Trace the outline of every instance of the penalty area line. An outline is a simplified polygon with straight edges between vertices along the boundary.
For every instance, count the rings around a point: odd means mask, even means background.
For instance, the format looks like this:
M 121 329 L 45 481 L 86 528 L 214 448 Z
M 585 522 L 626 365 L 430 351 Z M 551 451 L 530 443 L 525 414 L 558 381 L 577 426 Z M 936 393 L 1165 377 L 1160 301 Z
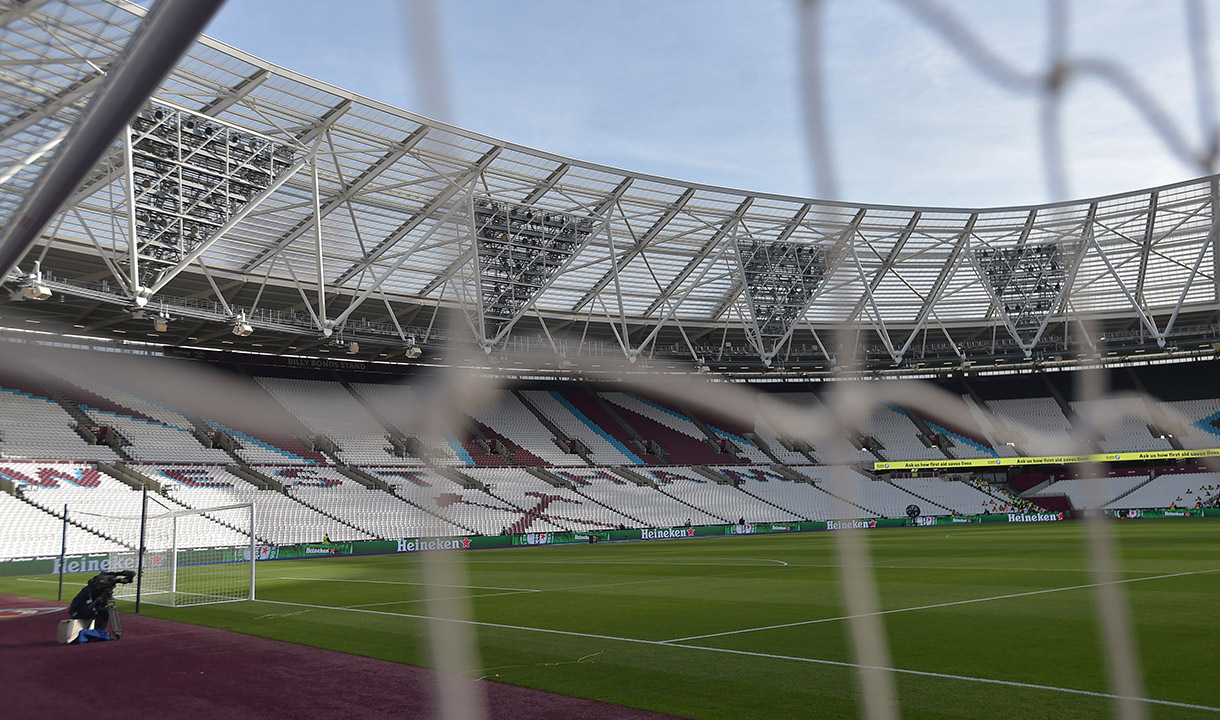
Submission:
M 749 628 L 670 639 L 666 643 L 684 643 L 688 641 L 804 626 L 862 618 L 957 606 L 1040 595 L 1068 591 L 1095 588 L 1107 585 L 1114 585 L 1218 572 L 1220 568 L 1207 570 L 1192 571 L 1124 579 L 1101 583 L 1092 583 L 991 596 L 871 612 L 867 613 L 840 616 Z
M 1220 707 L 1132 696 L 1039 684 L 899 668 L 867 665 L 856 663 L 749 651 L 616 636 L 461 619 L 363 609 L 280 601 L 256 599 L 254 602 L 395 617 L 549 634 L 669 648 L 701 651 L 855 669 L 876 670 L 906 675 L 1053 692 L 1114 700 L 1128 700 L 1155 705 L 1220 713 Z
M 487 586 L 457 585 L 434 584 L 418 582 L 394 581 L 355 579 L 300 577 L 283 576 L 278 578 L 284 580 L 355 583 L 436 587 L 458 589 L 473 589 L 507 591 L 521 593 L 541 592 L 537 589 Z

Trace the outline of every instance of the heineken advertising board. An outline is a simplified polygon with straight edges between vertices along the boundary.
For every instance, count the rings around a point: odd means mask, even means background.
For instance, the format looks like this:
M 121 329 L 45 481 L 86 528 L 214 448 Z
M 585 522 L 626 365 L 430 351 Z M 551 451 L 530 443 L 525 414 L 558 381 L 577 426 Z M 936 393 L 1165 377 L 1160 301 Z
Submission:
M 476 536 L 320 543 L 257 547 L 257 561 L 270 560 L 436 551 L 454 551 L 493 548 L 587 543 L 593 541 L 683 540 L 717 536 L 819 531 L 862 530 L 898 527 L 934 527 L 996 523 L 1038 523 L 1064 521 L 1068 516 L 1060 512 L 1012 513 L 963 516 L 924 516 L 913 518 L 881 518 L 736 524 L 724 525 L 538 533 L 491 536 Z M 61 561 L 57 558 L 0 562 L 0 576 L 58 574 Z M 1112 511 L 1111 515 L 1119 519 L 1220 517 L 1220 509 L 1161 510 Z M 222 551 L 219 560 L 215 550 L 181 552 L 178 557 L 181 564 L 190 564 L 196 556 L 200 563 L 245 561 L 248 557 L 248 548 L 233 548 Z M 64 562 L 65 573 L 94 573 L 111 569 L 111 558 L 105 555 L 69 556 Z M 165 555 L 146 556 L 146 565 L 153 566 Z M 133 558 L 125 557 L 120 562 L 134 564 Z

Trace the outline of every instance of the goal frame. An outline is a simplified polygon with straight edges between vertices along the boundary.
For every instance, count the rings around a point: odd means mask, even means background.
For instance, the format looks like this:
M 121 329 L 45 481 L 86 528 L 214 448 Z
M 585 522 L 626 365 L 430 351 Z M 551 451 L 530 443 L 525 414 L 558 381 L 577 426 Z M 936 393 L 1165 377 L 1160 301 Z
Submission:
M 200 508 L 187 508 L 149 515 L 149 501 L 157 502 L 145 489 L 138 521 L 139 538 L 134 549 L 136 576 L 134 592 L 129 595 L 116 595 L 122 599 L 134 600 L 134 611 L 139 614 L 142 603 L 174 607 L 206 605 L 255 599 L 256 565 L 258 557 L 257 536 L 255 531 L 257 515 L 254 503 L 246 502 Z M 242 545 L 230 545 L 223 548 L 236 554 L 234 559 L 227 562 L 222 560 L 213 564 L 242 562 L 240 558 L 244 554 L 249 565 L 248 590 L 242 597 L 224 597 L 180 603 L 179 560 L 183 553 L 206 552 L 206 548 L 199 549 L 182 547 L 180 536 L 183 531 L 179 522 L 181 517 L 196 516 L 219 522 L 212 514 L 227 511 L 239 511 L 245 509 L 248 528 L 233 528 L 248 537 Z M 146 571 L 151 569 L 146 560 L 149 551 L 164 553 L 165 558 L 156 569 L 169 571 L 168 587 L 155 593 L 148 593 L 144 583 Z M 169 527 L 169 547 L 149 548 L 148 528 L 151 522 L 167 523 Z M 150 598 L 150 594 L 160 595 L 168 594 L 171 599 L 167 604 Z M 111 567 L 116 556 L 132 554 L 128 553 L 111 553 Z

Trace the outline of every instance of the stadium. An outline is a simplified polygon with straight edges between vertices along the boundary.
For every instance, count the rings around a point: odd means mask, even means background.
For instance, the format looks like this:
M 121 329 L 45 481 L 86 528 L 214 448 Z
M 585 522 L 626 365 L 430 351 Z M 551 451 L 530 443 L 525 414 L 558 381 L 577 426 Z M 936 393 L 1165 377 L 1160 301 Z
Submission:
M 632 172 L 487 137 L 309 78 L 197 33 L 183 4 L 50 0 L 0 3 L 0 272 L 0 623 L 16 672 L 16 718 L 82 712 L 78 666 L 138 716 L 297 716 L 302 712 L 411 717 L 1210 717 L 1220 712 L 1212 677 L 1220 502 L 1220 257 L 1215 242 L 1220 175 L 1086 199 L 996 208 L 905 207 L 758 193 Z M 140 581 L 117 592 L 129 637 L 78 651 L 52 642 L 67 596 L 101 570 L 136 569 Z M 150 90 L 109 109 L 115 123 L 87 162 L 65 162 L 141 68 Z M 177 27 L 185 54 L 153 46 Z

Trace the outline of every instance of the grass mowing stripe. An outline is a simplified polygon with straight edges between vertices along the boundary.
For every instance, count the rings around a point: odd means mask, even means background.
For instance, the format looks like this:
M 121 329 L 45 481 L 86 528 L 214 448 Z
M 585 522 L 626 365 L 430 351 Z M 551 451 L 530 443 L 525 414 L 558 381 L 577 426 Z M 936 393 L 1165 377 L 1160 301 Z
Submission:
M 437 599 L 444 600 L 448 600 L 482 598 L 509 595 L 518 595 L 542 591 L 530 590 L 528 591 L 519 591 L 497 592 L 481 594 L 456 596 L 445 596 Z M 419 598 L 414 599 L 369 603 L 355 604 L 343 606 L 347 608 L 357 608 L 381 606 L 401 604 L 410 604 L 422 602 L 426 602 L 429 598 Z
M 1116 700 L 1131 700 L 1148 704 L 1196 710 L 1220 714 L 1220 707 L 1149 698 L 1121 696 L 1116 694 L 1039 684 L 899 668 L 869 666 L 849 662 L 686 644 L 607 635 L 470 620 L 302 603 L 259 599 L 254 602 L 345 612 L 355 612 L 436 622 L 443 622 L 592 639 L 726 654 L 858 669 L 875 670 L 907 675 L 1028 689 Z
M 417 582 L 353 579 L 305 577 L 295 577 L 283 576 L 276 579 L 306 581 L 335 582 L 377 584 L 440 587 L 458 589 L 482 589 L 521 592 L 525 593 L 532 592 L 541 592 L 536 589 L 467 585 L 455 585 L 433 584 Z
M 1067 591 L 1161 579 L 1218 572 L 1220 568 L 1207 570 L 1189 571 L 1176 573 L 1125 579 L 1100 583 L 1094 583 L 1030 591 L 917 606 L 878 611 L 870 613 L 824 618 L 728 631 L 672 639 L 663 642 L 678 643 L 688 641 L 809 625 L 846 620 L 862 617 L 878 616 L 922 610 L 948 607 Z

